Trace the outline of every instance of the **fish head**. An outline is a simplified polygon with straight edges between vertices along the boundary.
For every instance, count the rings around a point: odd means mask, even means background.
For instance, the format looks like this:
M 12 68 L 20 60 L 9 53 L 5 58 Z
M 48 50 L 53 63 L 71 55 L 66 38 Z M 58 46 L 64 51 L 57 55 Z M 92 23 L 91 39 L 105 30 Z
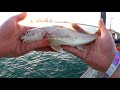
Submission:
M 38 28 L 36 29 L 28 30 L 24 33 L 25 34 L 21 36 L 20 39 L 21 39 L 25 42 L 29 42 L 41 40 L 45 37 L 46 33 L 45 31 L 38 30 Z

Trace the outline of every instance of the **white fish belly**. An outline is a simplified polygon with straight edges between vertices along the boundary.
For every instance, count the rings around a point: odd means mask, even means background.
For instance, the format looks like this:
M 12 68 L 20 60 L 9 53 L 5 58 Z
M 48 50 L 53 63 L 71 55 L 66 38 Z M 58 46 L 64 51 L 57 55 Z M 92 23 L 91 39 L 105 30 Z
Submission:
M 82 39 L 80 38 L 67 38 L 61 37 L 63 38 L 52 38 L 50 41 L 50 42 L 53 41 L 52 44 L 53 45 L 64 45 L 77 46 L 84 44 L 86 44 L 95 40 L 97 38 L 93 37 L 91 38 L 87 38 L 87 37 Z

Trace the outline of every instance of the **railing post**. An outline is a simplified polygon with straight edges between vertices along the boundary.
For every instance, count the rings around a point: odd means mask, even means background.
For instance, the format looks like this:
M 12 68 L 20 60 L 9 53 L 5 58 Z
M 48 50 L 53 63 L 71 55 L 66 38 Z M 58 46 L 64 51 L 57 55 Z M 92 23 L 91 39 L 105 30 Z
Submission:
M 105 25 L 106 25 L 106 12 L 101 12 L 101 18 L 102 18 Z

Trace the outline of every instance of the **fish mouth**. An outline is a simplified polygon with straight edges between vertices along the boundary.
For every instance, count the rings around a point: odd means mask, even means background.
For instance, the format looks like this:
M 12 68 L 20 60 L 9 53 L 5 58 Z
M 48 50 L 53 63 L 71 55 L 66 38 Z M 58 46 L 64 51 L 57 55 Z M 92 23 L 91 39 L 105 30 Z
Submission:
M 26 33 L 22 33 L 24 34 L 20 35 L 20 39 L 24 40 L 25 38 L 26 40 Z
M 21 40 L 25 40 L 25 35 L 23 35 L 21 36 L 20 37 Z
M 23 40 L 25 39 L 26 33 L 25 31 L 23 34 L 22 32 L 19 38 Z

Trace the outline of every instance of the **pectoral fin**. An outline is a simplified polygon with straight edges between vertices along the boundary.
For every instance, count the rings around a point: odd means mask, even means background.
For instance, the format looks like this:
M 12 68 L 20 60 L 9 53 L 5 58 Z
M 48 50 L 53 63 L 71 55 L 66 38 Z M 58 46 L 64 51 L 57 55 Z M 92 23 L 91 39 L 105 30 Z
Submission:
M 59 44 L 59 39 L 57 38 L 48 38 L 49 41 L 51 46 L 58 46 Z
M 83 46 L 76 46 L 76 48 L 82 51 L 85 49 Z
M 51 46 L 51 48 L 52 48 L 56 51 L 62 53 L 64 53 L 64 51 L 62 47 L 60 46 Z
M 51 48 L 52 48 L 56 51 L 62 53 L 64 53 L 65 52 L 61 46 L 60 47 L 61 43 L 65 43 L 62 41 L 62 38 L 48 38 L 48 39 L 50 43 Z

